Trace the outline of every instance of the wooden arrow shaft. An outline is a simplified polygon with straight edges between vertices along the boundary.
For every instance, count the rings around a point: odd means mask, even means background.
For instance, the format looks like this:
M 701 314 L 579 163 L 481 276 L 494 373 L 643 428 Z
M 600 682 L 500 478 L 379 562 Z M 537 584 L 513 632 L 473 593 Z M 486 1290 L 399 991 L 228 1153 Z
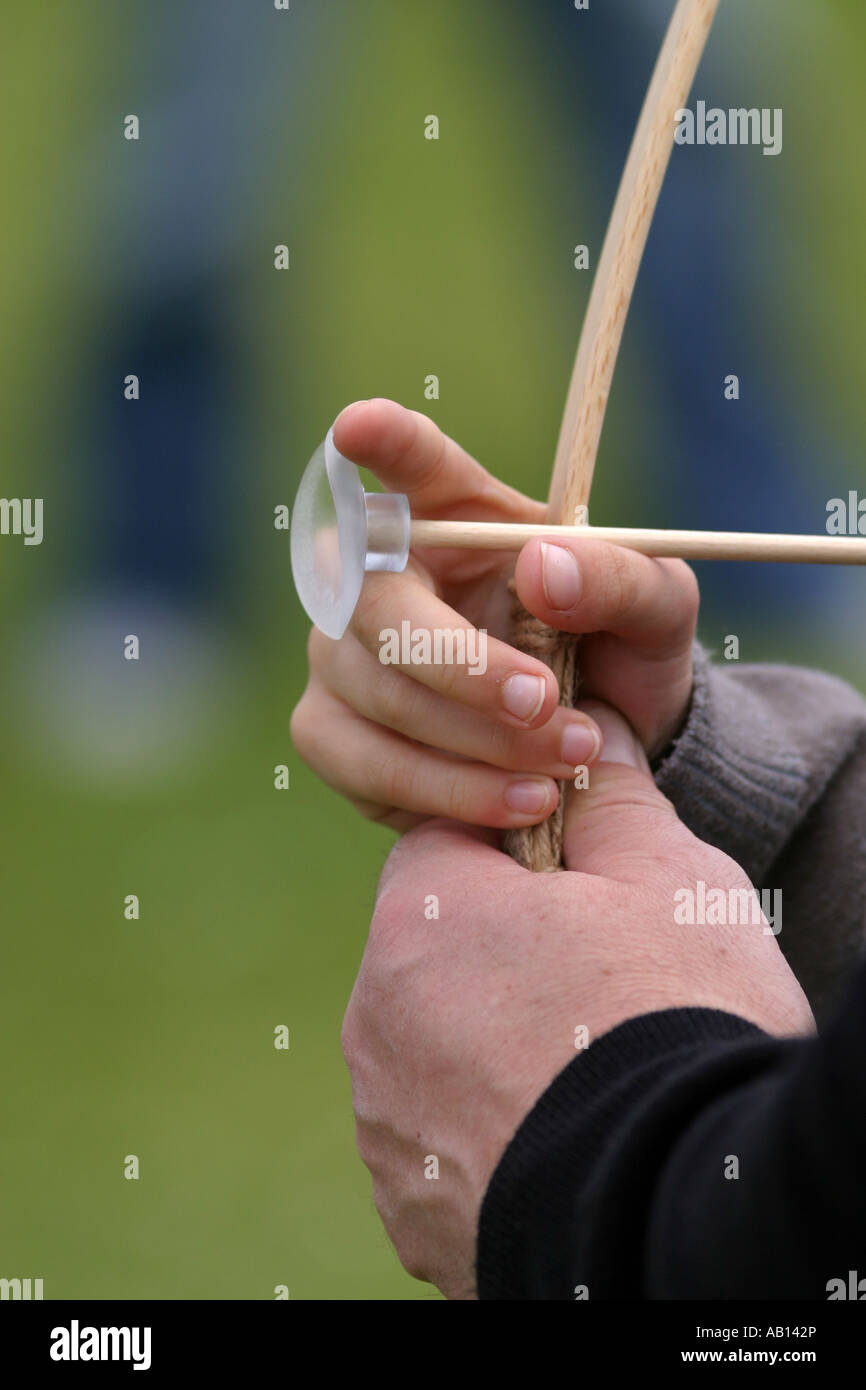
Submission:
M 580 541 L 592 536 L 656 557 L 675 557 L 691 560 L 765 561 L 828 564 L 866 564 L 866 538 L 823 535 L 801 535 L 583 526 L 559 526 L 551 524 L 521 524 L 414 520 L 411 524 L 411 547 L 516 551 L 533 538 L 566 539 Z

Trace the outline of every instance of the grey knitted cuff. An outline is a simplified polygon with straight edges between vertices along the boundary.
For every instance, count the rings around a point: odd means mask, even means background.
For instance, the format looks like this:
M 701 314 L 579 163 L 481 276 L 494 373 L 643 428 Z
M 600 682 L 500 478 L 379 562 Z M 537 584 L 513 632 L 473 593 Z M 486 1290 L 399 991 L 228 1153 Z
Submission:
M 801 821 L 811 796 L 808 764 L 795 748 L 772 704 L 763 693 L 737 677 L 738 673 L 712 667 L 706 652 L 696 642 L 694 650 L 694 685 L 690 710 L 683 731 L 655 770 L 656 785 L 674 805 L 680 817 L 699 838 L 721 849 L 739 863 L 754 883 L 759 884 Z

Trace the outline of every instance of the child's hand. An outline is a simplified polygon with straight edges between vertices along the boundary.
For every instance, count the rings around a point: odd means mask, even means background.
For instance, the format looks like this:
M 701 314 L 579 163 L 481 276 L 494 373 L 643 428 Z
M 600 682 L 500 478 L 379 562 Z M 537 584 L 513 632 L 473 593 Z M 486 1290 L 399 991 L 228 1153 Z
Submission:
M 298 752 L 327 783 L 347 796 L 363 814 L 402 831 L 426 816 L 441 816 L 500 829 L 541 822 L 557 804 L 557 781 L 574 776 L 574 767 L 595 762 L 601 747 L 600 733 L 588 715 L 559 707 L 557 683 L 547 666 L 509 646 L 510 600 L 506 587 L 514 557 L 489 551 L 415 550 L 403 575 L 368 573 L 350 626 L 341 641 L 332 641 L 313 628 L 309 645 L 310 679 L 292 718 L 291 733 Z M 519 555 L 515 572 L 518 596 L 527 609 L 553 628 L 586 635 L 580 646 L 581 698 L 597 697 L 620 708 L 652 757 L 679 729 L 687 710 L 692 684 L 691 653 L 698 603 L 696 578 L 682 561 L 652 559 L 589 537 L 571 545 L 531 540 Z M 494 479 L 426 417 L 383 399 L 348 406 L 334 426 L 335 444 L 346 457 L 371 470 L 388 490 L 408 494 L 413 518 L 544 522 L 546 508 Z M 473 673 L 467 664 L 382 664 L 383 632 L 408 621 L 411 629 L 487 629 L 486 671 Z

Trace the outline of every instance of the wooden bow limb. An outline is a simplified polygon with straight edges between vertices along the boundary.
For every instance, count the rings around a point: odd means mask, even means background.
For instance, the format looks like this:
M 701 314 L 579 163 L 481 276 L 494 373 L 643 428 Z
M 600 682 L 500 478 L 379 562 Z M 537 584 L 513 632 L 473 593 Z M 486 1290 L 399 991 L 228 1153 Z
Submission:
M 685 106 L 720 0 L 678 0 L 651 80 L 616 197 L 579 342 L 558 443 L 548 501 L 548 520 L 553 524 L 574 524 L 588 503 L 595 463 L 622 333 L 652 219 L 674 143 L 675 113 Z M 522 612 L 515 623 L 515 643 L 547 661 L 559 681 L 561 703 L 572 706 L 576 692 L 576 638 L 554 632 Z M 518 862 L 539 872 L 561 868 L 561 832 L 565 790 L 563 785 L 557 810 L 543 825 L 506 832 L 505 847 Z

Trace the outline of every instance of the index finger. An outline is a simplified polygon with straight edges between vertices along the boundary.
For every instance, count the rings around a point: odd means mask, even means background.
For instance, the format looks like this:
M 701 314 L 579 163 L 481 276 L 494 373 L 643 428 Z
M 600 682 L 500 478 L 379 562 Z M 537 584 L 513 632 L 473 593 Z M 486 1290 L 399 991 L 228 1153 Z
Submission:
M 546 507 L 498 481 L 426 416 L 384 398 L 353 403 L 338 416 L 333 428 L 336 447 L 347 459 L 371 470 L 387 490 L 407 494 L 413 516 L 441 516 L 447 511 L 453 519 L 463 509 L 470 520 L 470 511 L 482 512 L 483 516 L 526 521 L 543 520 Z

